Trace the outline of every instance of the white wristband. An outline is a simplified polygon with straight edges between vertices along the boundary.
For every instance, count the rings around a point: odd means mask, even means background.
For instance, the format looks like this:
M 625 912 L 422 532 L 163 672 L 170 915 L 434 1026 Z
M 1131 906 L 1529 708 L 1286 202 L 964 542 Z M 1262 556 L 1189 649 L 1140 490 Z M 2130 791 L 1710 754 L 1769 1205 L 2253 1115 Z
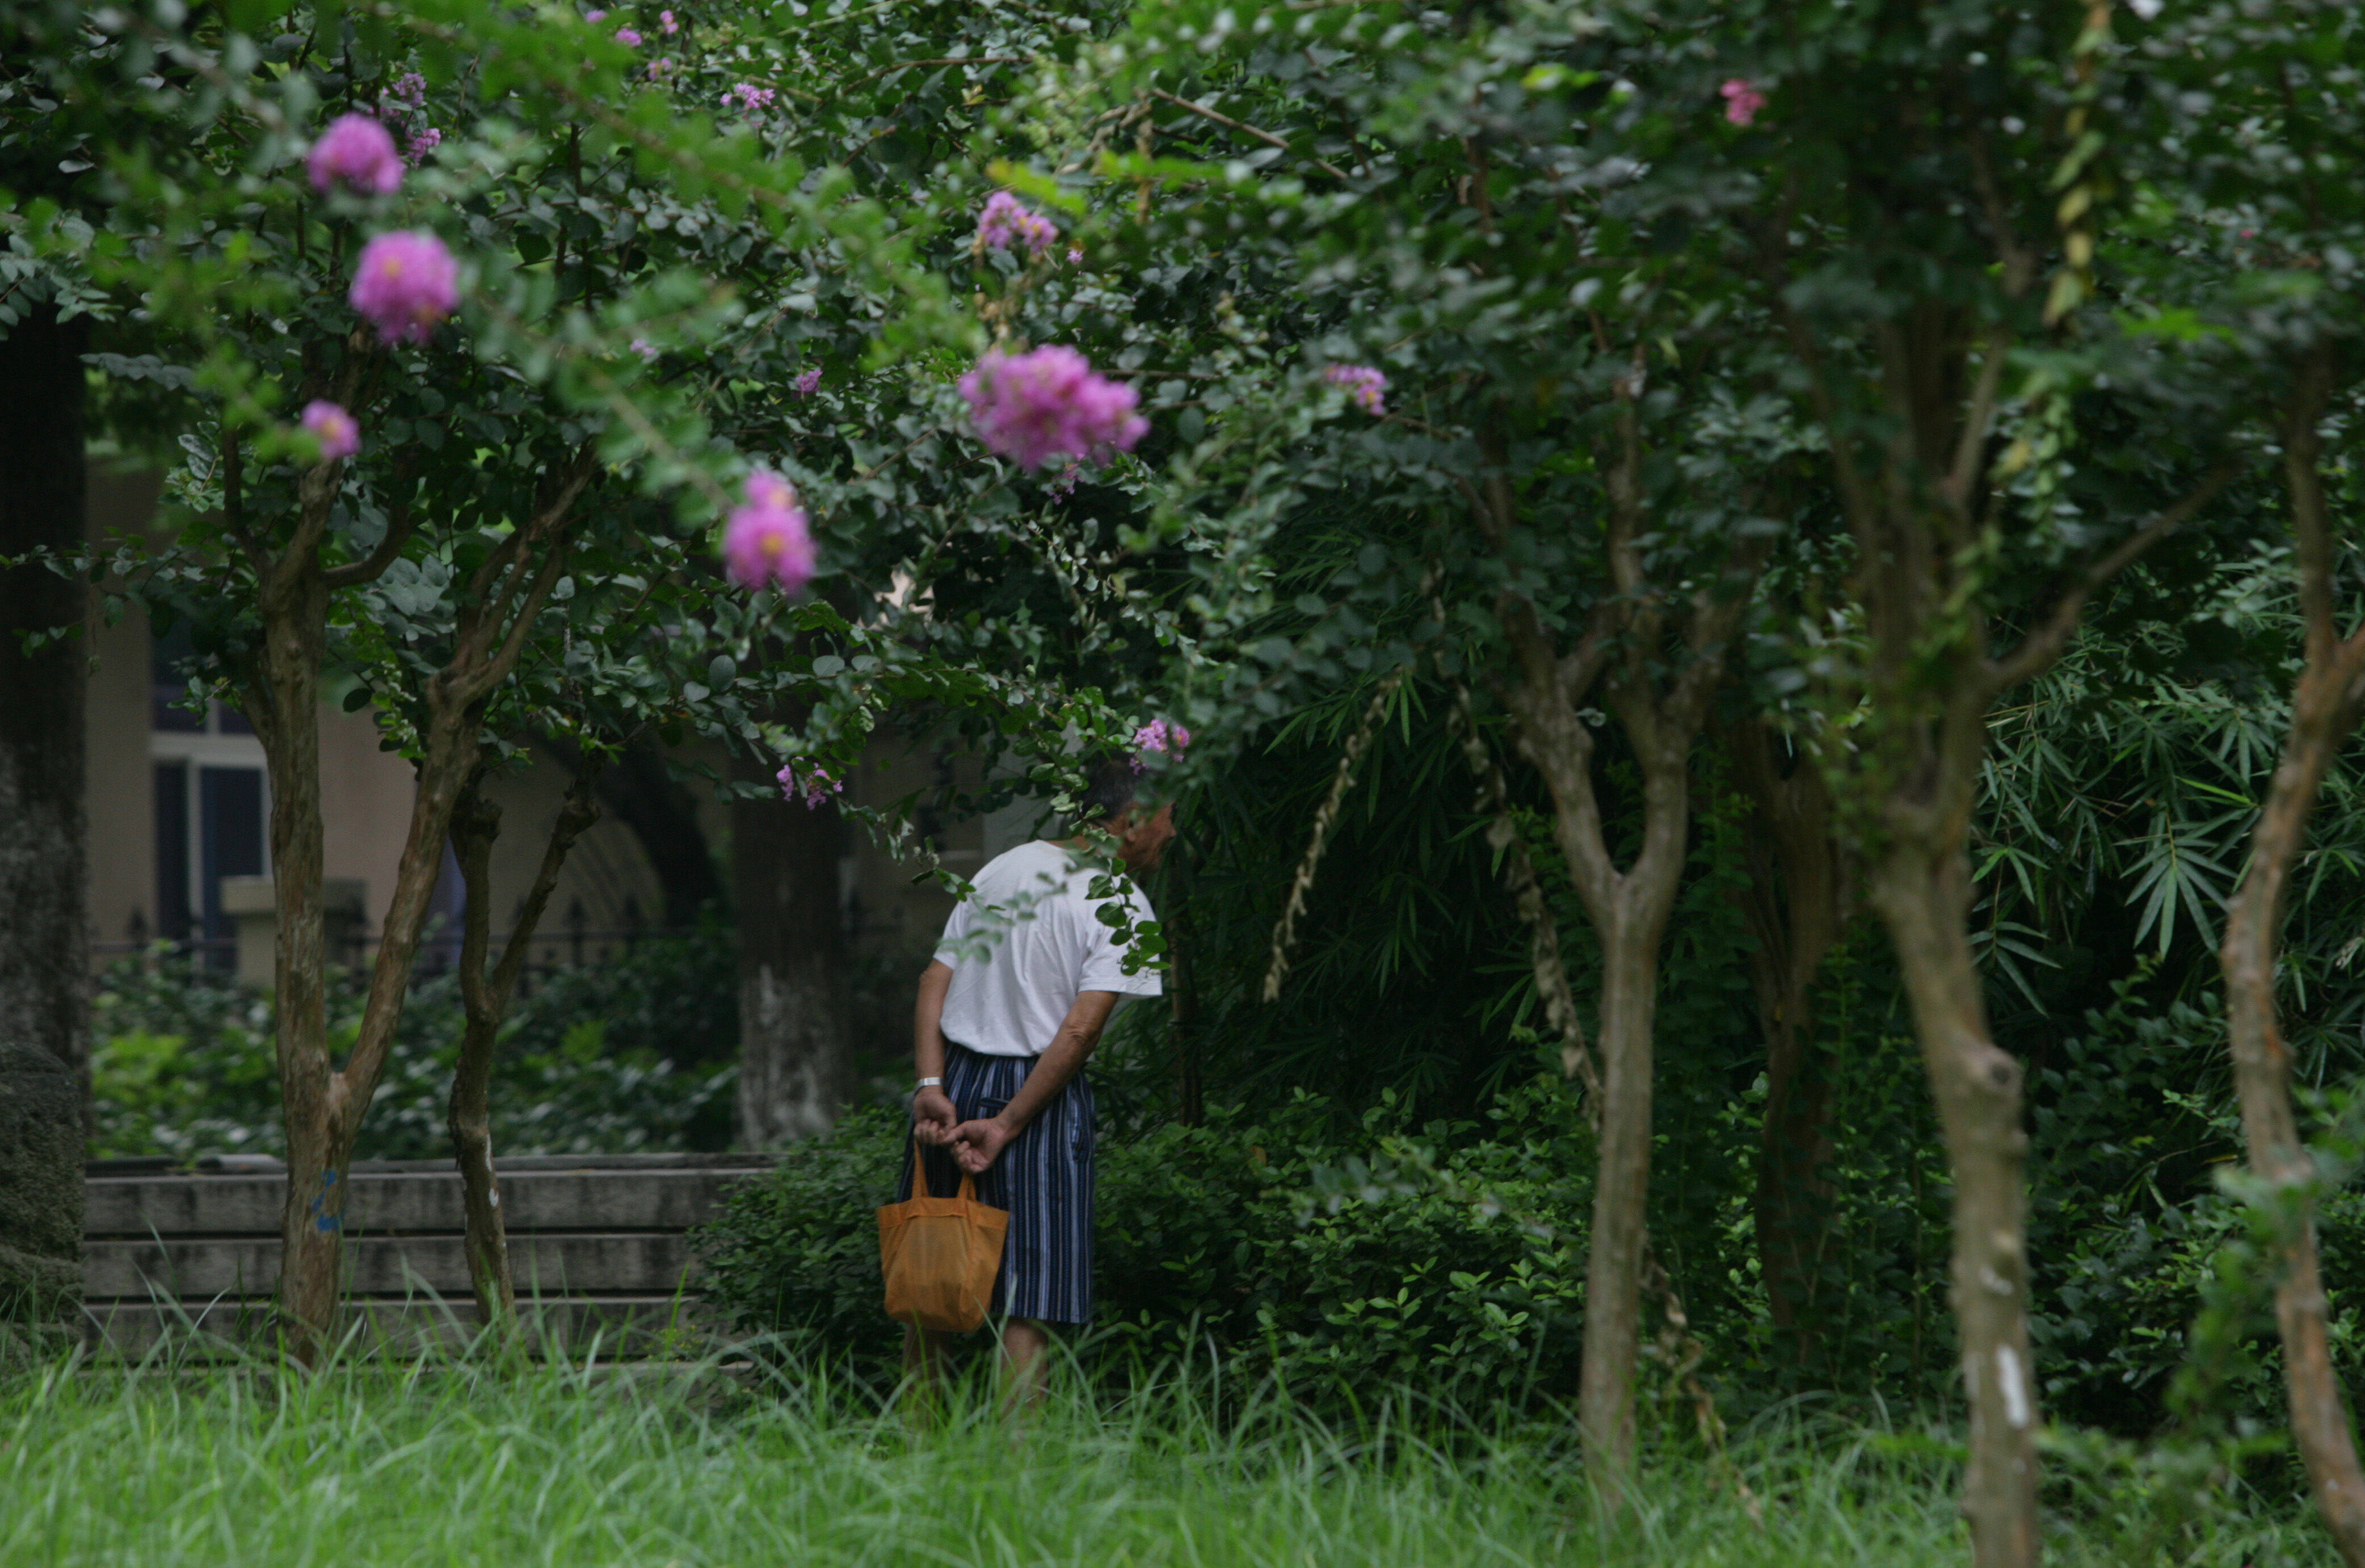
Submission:
M 941 1086 L 943 1080 L 938 1077 L 923 1077 L 918 1080 L 917 1088 L 923 1089 L 937 1087 Z

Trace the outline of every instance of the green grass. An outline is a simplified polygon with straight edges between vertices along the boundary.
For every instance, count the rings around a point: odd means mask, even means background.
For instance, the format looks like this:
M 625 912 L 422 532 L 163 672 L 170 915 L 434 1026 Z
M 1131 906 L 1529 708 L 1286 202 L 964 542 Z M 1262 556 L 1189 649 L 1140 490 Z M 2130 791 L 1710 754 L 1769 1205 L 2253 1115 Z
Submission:
M 1946 1463 L 1929 1439 L 1844 1427 L 1741 1435 L 1732 1455 L 1763 1522 L 1698 1459 L 1655 1463 L 1614 1520 L 1588 1498 L 1572 1448 L 1552 1428 L 1488 1439 L 1462 1431 L 1440 1447 L 1375 1416 L 1350 1433 L 1277 1409 L 1217 1425 L 1189 1393 L 1169 1392 L 1112 1406 L 1062 1396 L 1018 1440 L 989 1407 L 958 1410 L 928 1433 L 823 1380 L 789 1380 L 748 1394 L 711 1368 L 596 1376 L 557 1366 L 512 1372 L 427 1361 L 340 1365 L 307 1377 L 261 1366 L 48 1370 L 0 1380 L 0 1564 L 363 1568 L 366 1565 L 796 1565 L 1271 1564 L 1277 1568 L 1454 1564 L 1910 1565 L 1967 1562 Z M 2104 1500 L 2079 1527 L 2060 1527 L 2052 1560 L 2074 1563 L 2311 1564 L 2331 1560 L 2303 1518 L 2220 1510 L 2146 1545 L 2148 1509 Z

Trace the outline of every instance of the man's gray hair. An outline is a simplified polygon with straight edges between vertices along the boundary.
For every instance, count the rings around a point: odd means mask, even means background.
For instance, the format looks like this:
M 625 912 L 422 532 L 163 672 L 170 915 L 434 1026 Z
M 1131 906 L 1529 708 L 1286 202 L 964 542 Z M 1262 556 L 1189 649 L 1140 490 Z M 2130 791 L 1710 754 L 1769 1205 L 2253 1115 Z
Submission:
M 1138 785 L 1143 769 L 1131 756 L 1109 754 L 1096 762 L 1089 772 L 1075 826 L 1079 829 L 1108 823 L 1136 802 Z

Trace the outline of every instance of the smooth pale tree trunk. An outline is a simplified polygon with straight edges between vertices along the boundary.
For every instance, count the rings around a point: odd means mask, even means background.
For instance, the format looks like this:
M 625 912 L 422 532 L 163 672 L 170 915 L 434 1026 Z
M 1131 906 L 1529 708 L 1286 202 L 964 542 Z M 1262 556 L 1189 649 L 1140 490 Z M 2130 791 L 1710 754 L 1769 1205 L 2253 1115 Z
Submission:
M 1683 871 L 1688 829 L 1690 755 L 1765 555 L 1763 545 L 1745 545 L 1710 584 L 1678 600 L 1648 579 L 1639 542 L 1646 531 L 1640 480 L 1643 455 L 1639 413 L 1630 397 L 1618 409 L 1619 451 L 1608 474 L 1609 585 L 1573 652 L 1562 652 L 1527 598 L 1508 593 L 1496 607 L 1519 664 L 1518 680 L 1504 689 L 1522 748 L 1552 795 L 1554 836 L 1600 944 L 1598 1168 L 1588 1255 L 1578 1415 L 1588 1473 L 1605 1497 L 1617 1498 L 1631 1483 L 1636 1440 L 1634 1392 L 1641 1345 L 1654 1071 L 1654 1029 L 1662 945 Z M 1642 822 L 1640 850 L 1622 871 L 1610 854 L 1592 774 L 1594 738 L 1581 712 L 1596 690 L 1626 736 L 1641 775 Z M 1478 527 L 1501 550 L 1516 525 L 1516 504 L 1508 480 L 1494 476 L 1475 497 Z M 1481 435 L 1497 476 L 1508 472 L 1499 425 Z
M 1542 775 L 1554 801 L 1553 832 L 1601 945 L 1600 992 L 1596 1040 L 1600 1070 L 1598 1167 L 1588 1250 L 1578 1415 L 1590 1473 L 1610 1496 L 1631 1480 L 1635 1443 L 1634 1387 L 1642 1340 L 1642 1305 L 1653 1092 L 1654 1023 L 1662 944 L 1683 868 L 1688 825 L 1688 751 L 1695 726 L 1667 722 L 1653 694 L 1613 688 L 1609 700 L 1634 745 L 1642 778 L 1642 847 L 1630 867 L 1620 872 L 1608 856 L 1591 775 L 1593 744 L 1572 695 L 1555 683 L 1540 689 L 1532 677 L 1511 699 L 1523 750 Z M 1547 665 L 1547 679 L 1558 682 L 1558 666 Z
M 734 801 L 732 807 L 734 905 L 737 926 L 740 991 L 740 1056 L 737 1115 L 738 1139 L 748 1148 L 771 1148 L 828 1131 L 846 1101 L 850 1086 L 851 1006 L 840 893 L 839 857 L 841 824 L 835 808 L 782 801 L 775 790 L 766 799 Z M 759 762 L 742 762 L 742 777 L 768 785 L 774 781 Z
M 1747 963 L 1765 1050 L 1767 1092 L 1761 1125 L 1753 1206 L 1754 1237 L 1771 1317 L 1805 1362 L 1816 1350 L 1813 1298 L 1829 1242 L 1833 1185 L 1825 1172 L 1833 1149 L 1828 1127 L 1831 1081 L 1815 1042 L 1811 1012 L 1813 981 L 1844 923 L 1844 866 L 1828 785 L 1812 760 L 1800 755 L 1786 771 L 1768 724 L 1752 716 L 1722 728 L 1722 748 L 1732 762 L 1732 779 L 1752 804 L 1743 827 L 1749 880 L 1739 895 L 1744 921 L 1754 943 Z
M 517 1326 L 514 1274 L 508 1248 L 489 1122 L 490 1079 L 499 1036 L 532 938 L 570 849 L 599 818 L 595 761 L 577 776 L 557 815 L 532 884 L 521 900 L 499 960 L 488 966 L 491 908 L 490 852 L 502 825 L 500 808 L 483 793 L 484 775 L 475 774 L 454 812 L 450 833 L 466 893 L 459 975 L 465 1014 L 464 1031 L 447 1111 L 447 1124 L 463 1182 L 465 1254 L 482 1320 L 497 1340 L 506 1341 Z
M 1983 983 L 1968 937 L 1973 886 L 1963 831 L 1893 843 L 1877 857 L 1869 877 L 1870 900 L 1884 921 L 1900 967 L 1955 1177 L 1951 1288 L 1970 1414 L 1970 1464 L 1963 1495 L 1979 1563 L 2017 1563 L 2035 1561 L 2037 1410 L 2027 1328 L 2023 1073 L 2018 1060 L 1993 1044 L 1985 1014 Z
M 2321 1276 L 2311 1193 L 2319 1176 L 2298 1126 L 2290 1088 L 2290 1055 L 2280 1028 L 2273 985 L 2291 873 L 2305 843 L 2306 823 L 2323 782 L 2365 703 L 2365 626 L 2342 638 L 2337 625 L 2334 539 L 2321 476 L 2321 423 L 2334 372 L 2327 350 L 2303 363 L 2284 421 L 2283 444 L 2305 633 L 2305 661 L 2292 695 L 2290 726 L 2253 839 L 2250 859 L 2230 910 L 2220 955 L 2227 992 L 2230 1044 L 2251 1173 L 2268 1186 L 2278 1228 L 2276 1304 L 2291 1422 L 2316 1505 L 2348 1568 L 2365 1568 L 2365 1478 L 2330 1347 L 2329 1313 Z
M 0 570 L 0 1050 L 14 1057 L 0 1070 L 10 1090 L 0 1125 L 0 1316 L 57 1316 L 78 1297 L 88 1075 L 89 959 L 85 892 L 84 688 L 88 643 L 67 636 L 27 654 L 23 635 L 80 626 L 85 616 L 85 592 L 79 579 L 30 564 Z M 79 552 L 84 540 L 84 366 L 86 322 L 60 322 L 50 307 L 36 304 L 0 338 L 0 555 Z

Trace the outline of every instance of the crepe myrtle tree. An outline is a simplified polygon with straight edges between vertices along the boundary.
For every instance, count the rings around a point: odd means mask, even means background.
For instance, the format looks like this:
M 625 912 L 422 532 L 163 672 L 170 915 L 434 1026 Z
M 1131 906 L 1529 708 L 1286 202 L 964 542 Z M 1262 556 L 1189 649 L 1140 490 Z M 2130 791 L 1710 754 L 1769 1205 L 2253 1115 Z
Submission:
M 103 174 L 104 224 L 48 206 L 19 214 L 19 230 L 64 267 L 81 267 L 117 303 L 125 340 L 151 352 L 100 362 L 158 390 L 187 430 L 171 493 L 188 521 L 169 547 L 120 546 L 104 563 L 124 588 L 192 627 L 198 677 L 232 695 L 254 722 L 268 758 L 279 920 L 277 1043 L 291 1164 L 281 1306 L 297 1353 L 313 1355 L 335 1324 L 345 1169 L 398 1016 L 453 813 L 483 760 L 486 719 L 529 655 L 570 634 L 565 607 L 587 583 L 615 588 L 633 626 L 674 606 L 659 589 L 734 502 L 777 516 L 789 482 L 712 430 L 694 379 L 660 374 L 656 345 L 689 344 L 773 309 L 759 289 L 805 275 L 798 257 L 827 252 L 866 298 L 899 300 L 904 331 L 965 332 L 876 206 L 675 104 L 632 46 L 565 13 L 525 18 L 423 5 L 395 19 L 261 21 L 259 34 L 208 34 L 167 17 L 116 12 L 58 72 L 60 91 L 118 97 L 142 123 L 177 130 L 80 149 Z M 326 673 L 373 637 L 391 638 L 375 667 L 401 672 L 403 696 L 372 688 L 420 780 L 358 1036 L 340 1068 L 326 1039 L 318 720 Z M 695 707 L 714 694 L 675 661 L 625 677 Z M 607 208 L 613 240 L 548 265 L 585 212 Z M 772 547 L 767 577 L 786 589 L 814 562 Z M 758 280 L 756 290 L 723 284 L 719 262 Z M 630 565 L 644 576 L 639 602 L 619 582 Z
M 2281 503 L 2301 629 L 2281 756 L 2260 801 L 2241 879 L 2226 909 L 2220 957 L 2226 993 L 2228 1035 L 2248 1167 L 2230 1186 L 2247 1202 L 2270 1266 L 2291 1430 L 2319 1511 L 2345 1563 L 2365 1568 L 2365 1475 L 2335 1358 L 2315 1220 L 2315 1203 L 2350 1164 L 2337 1125 L 2315 1146 L 2293 1088 L 2293 1040 L 2307 1030 L 2306 1005 L 2289 992 L 2283 928 L 2300 882 L 2313 808 L 2365 704 L 2365 639 L 2358 611 L 2357 474 L 2348 450 L 2365 408 L 2359 270 L 2365 254 L 2365 205 L 2342 174 L 2365 150 L 2365 113 L 2354 87 L 2365 62 L 2365 26 L 2351 7 L 2305 3 L 2257 10 L 2222 4 L 2165 11 L 2132 40 L 2143 69 L 2156 80 L 2154 114 L 2166 134 L 2129 140 L 2126 175 L 2141 194 L 2136 215 L 2151 262 L 2146 280 L 2154 329 L 2181 340 L 2223 379 L 2267 496 Z
M 1696 72 L 1623 40 L 1597 43 L 1588 13 L 1533 8 L 1510 22 L 1339 11 L 1238 18 L 1214 5 L 1163 7 L 1046 86 L 1013 120 L 1042 129 L 1036 174 L 1003 173 L 1024 196 L 1070 217 L 1091 272 L 1025 263 L 986 312 L 1015 336 L 1110 308 L 1104 274 L 1135 280 L 1119 364 L 1177 404 L 1178 446 L 1143 490 L 1137 548 L 1180 545 L 1195 569 L 1189 641 L 1173 648 L 1190 720 L 1218 748 L 1298 703 L 1344 689 L 1371 692 L 1295 890 L 1301 896 L 1353 765 L 1406 672 L 1419 669 L 1503 711 L 1552 797 L 1555 837 L 1601 942 L 1597 1068 L 1552 941 L 1536 943 L 1540 980 L 1570 1074 L 1586 1077 L 1602 1159 L 1590 1243 L 1581 1418 L 1590 1469 L 1611 1493 L 1631 1480 L 1645 1284 L 1654 1010 L 1664 929 L 1685 860 L 1691 755 L 1780 519 L 1787 431 L 1744 408 L 1748 358 L 1764 323 L 1736 308 L 1746 283 L 1718 269 L 1712 200 L 1638 177 L 1632 135 L 1610 131 L 1561 82 L 1621 80 L 1618 114 L 1716 134 L 1723 123 L 1700 99 Z M 1273 594 L 1286 528 L 1334 497 L 1388 520 L 1387 532 L 1287 603 Z M 1620 860 L 1597 790 L 1595 729 L 1616 723 L 1642 770 L 1642 842 Z M 1286 958 L 1286 915 L 1269 996 Z M 1036 245 L 1012 212 L 1013 242 Z
M 2158 328 L 2151 250 L 2139 241 L 2114 265 L 2112 230 L 2143 221 L 2118 171 L 2113 149 L 2169 140 L 2158 180 L 2191 178 L 2159 111 L 2166 84 L 2122 43 L 2112 8 L 1995 5 L 1959 11 L 1913 6 L 1844 19 L 1777 4 L 1709 15 L 1743 133 L 1715 151 L 1670 146 L 1667 153 L 1748 190 L 1732 262 L 1753 276 L 1788 360 L 1779 383 L 1821 447 L 1851 554 L 1843 613 L 1801 627 L 1796 673 L 1816 691 L 1822 717 L 1800 736 L 1820 759 L 1900 970 L 1953 1172 L 1952 1288 L 1971 1425 L 1962 1498 L 1977 1562 L 1999 1566 L 2036 1561 L 2039 1406 L 2029 1334 L 2022 1065 L 1992 1038 L 1970 921 L 1976 891 L 1968 850 L 1991 704 L 2060 656 L 2091 592 L 2180 528 L 2205 524 L 2209 504 L 2234 472 L 2222 443 L 2227 418 L 2200 364 Z M 2086 448 L 2081 433 L 2140 426 L 2175 438 Z

